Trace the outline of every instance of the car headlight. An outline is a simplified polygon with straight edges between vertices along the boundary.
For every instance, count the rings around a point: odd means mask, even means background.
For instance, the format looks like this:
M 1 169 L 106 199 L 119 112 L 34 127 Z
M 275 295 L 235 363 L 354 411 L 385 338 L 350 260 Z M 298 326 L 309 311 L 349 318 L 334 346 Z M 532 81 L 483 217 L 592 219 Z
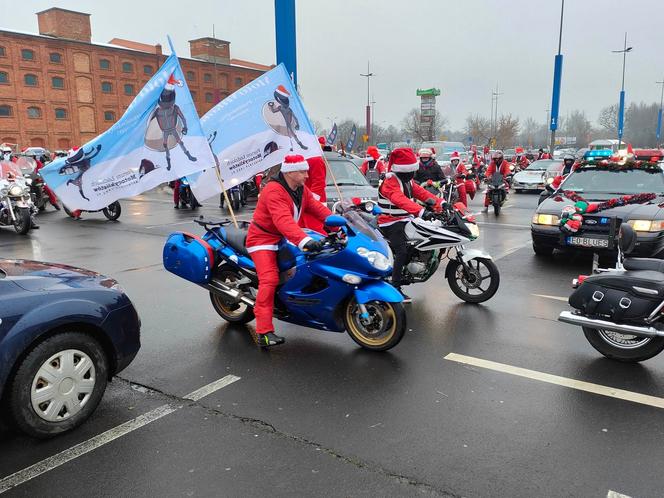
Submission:
M 640 232 L 658 232 L 664 230 L 664 220 L 640 220 L 629 220 L 628 223 L 635 231 Z
M 536 213 L 533 215 L 532 222 L 533 224 L 542 225 L 547 225 L 551 226 L 558 225 L 560 221 L 560 219 L 558 216 L 549 214 L 540 214 Z
M 474 238 L 478 238 L 480 233 L 479 227 L 474 223 L 465 223 L 466 227 L 470 232 L 472 237 Z
M 4 196 L 3 197 L 8 195 L 8 189 L 4 188 L 0 189 L 0 196 Z
M 390 259 L 383 254 L 377 251 L 372 251 L 368 249 L 363 247 L 357 248 L 357 253 L 361 256 L 366 258 L 373 267 L 381 271 L 385 271 L 391 268 Z
M 23 188 L 19 185 L 13 185 L 9 188 L 9 192 L 8 192 L 10 196 L 22 196 L 23 194 Z

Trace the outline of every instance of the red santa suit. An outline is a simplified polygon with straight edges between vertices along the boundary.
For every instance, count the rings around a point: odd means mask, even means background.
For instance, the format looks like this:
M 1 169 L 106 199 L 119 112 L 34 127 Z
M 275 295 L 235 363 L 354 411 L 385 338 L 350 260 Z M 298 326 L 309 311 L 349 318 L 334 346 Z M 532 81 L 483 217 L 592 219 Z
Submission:
M 280 174 L 280 180 L 270 180 L 261 192 L 246 239 L 246 246 L 255 264 L 259 282 L 259 286 L 254 311 L 256 319 L 256 333 L 261 334 L 275 331 L 272 323 L 275 291 L 279 281 L 279 273 L 277 263 L 277 251 L 279 242 L 284 238 L 301 248 L 311 239 L 298 224 L 301 214 L 307 213 L 322 221 L 332 213 L 315 198 L 306 186 L 301 189 L 301 199 L 297 202 L 298 192 L 291 191 Z M 286 156 L 281 168 L 281 174 L 293 171 L 307 171 L 308 165 L 301 155 Z
M 366 176 L 367 171 L 369 170 L 369 161 L 375 161 L 375 165 L 374 167 L 379 174 L 383 175 L 387 173 L 387 167 L 382 160 L 379 152 L 376 146 L 369 146 L 367 149 L 367 157 L 364 161 L 360 167 L 362 174 Z
M 499 170 L 503 177 L 507 186 L 507 176 L 510 172 L 510 163 L 503 159 L 500 165 Z M 491 179 L 492 175 L 497 171 L 497 167 L 494 160 L 492 160 L 487 168 L 485 176 L 488 180 Z M 488 192 L 485 196 L 484 205 L 486 207 L 488 207 L 490 203 Z
M 314 198 L 325 206 L 326 204 L 326 185 L 327 171 L 324 158 L 319 156 L 306 159 L 309 166 L 308 175 L 305 185 L 311 192 Z M 299 225 L 314 230 L 320 233 L 324 233 L 323 222 L 313 215 L 305 212 L 301 216 Z
M 471 200 L 474 199 L 476 191 L 476 186 L 475 181 L 464 178 L 472 172 L 460 161 L 456 168 L 455 172 L 457 176 L 456 177 L 457 190 L 459 194 L 459 200 L 468 207 L 467 196 L 470 196 Z

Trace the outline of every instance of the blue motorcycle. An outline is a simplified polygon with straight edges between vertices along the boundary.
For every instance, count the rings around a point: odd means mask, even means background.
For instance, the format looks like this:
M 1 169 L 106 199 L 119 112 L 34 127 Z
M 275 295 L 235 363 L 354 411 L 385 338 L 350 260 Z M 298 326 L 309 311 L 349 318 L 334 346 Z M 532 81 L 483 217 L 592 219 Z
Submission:
M 388 350 L 400 342 L 406 329 L 406 317 L 400 293 L 382 279 L 391 274 L 393 261 L 391 250 L 379 232 L 370 226 L 357 211 L 366 207 L 349 206 L 341 215 L 331 215 L 326 220 L 327 227 L 338 227 L 338 231 L 325 237 L 309 230 L 307 235 L 324 242 L 322 251 L 314 253 L 301 251 L 294 245 L 284 241 L 279 245 L 278 262 L 281 280 L 275 298 L 274 316 L 283 321 L 316 329 L 337 332 L 347 331 L 353 340 L 364 348 L 376 351 Z M 164 248 L 164 266 L 168 271 L 208 289 L 213 307 L 226 322 L 245 323 L 252 321 L 258 282 L 254 264 L 245 246 L 249 223 L 243 222 L 239 229 L 231 225 L 229 220 L 211 220 L 202 217 L 193 221 L 207 230 L 203 237 L 180 232 L 171 234 Z

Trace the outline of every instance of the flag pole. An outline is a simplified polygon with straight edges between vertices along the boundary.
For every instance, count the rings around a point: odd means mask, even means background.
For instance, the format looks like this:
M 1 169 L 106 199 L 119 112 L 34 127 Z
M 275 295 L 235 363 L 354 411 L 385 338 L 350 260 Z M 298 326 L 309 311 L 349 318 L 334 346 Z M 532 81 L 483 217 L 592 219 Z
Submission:
M 214 167 L 216 175 L 221 187 L 224 198 L 229 210 L 231 218 L 235 227 L 235 228 L 239 229 L 239 226 L 233 210 L 231 202 L 228 196 L 220 173 L 218 161 L 216 155 L 212 152 L 215 159 L 215 167 Z
M 321 154 L 324 161 L 332 179 L 335 187 L 337 191 L 339 197 L 339 201 L 343 203 L 343 197 L 340 189 L 338 184 L 337 183 L 335 176 L 329 163 L 327 160 L 323 151 L 321 151 Z

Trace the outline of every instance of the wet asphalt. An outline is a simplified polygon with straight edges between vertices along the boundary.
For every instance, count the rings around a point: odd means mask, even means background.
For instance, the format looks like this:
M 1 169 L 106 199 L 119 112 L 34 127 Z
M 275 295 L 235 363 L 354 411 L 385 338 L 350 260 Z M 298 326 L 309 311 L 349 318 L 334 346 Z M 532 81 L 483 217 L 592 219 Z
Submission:
M 312 330 L 281 323 L 276 327 L 288 340 L 284 346 L 265 352 L 254 345 L 247 326 L 229 325 L 215 314 L 206 291 L 163 270 L 160 254 L 167 234 L 180 229 L 200 233 L 191 211 L 173 209 L 168 191 L 157 190 L 123 202 L 120 221 L 108 223 L 101 213 L 87 214 L 78 222 L 50 209 L 39 217 L 42 228 L 25 238 L 0 228 L 0 256 L 64 263 L 91 269 L 117 278 L 136 306 L 142 319 L 142 348 L 135 361 L 112 382 L 93 417 L 78 430 L 47 442 L 33 440 L 0 426 L 0 479 L 168 403 L 178 408 L 171 414 L 15 487 L 6 496 L 316 496 L 602 496 L 610 490 L 634 497 L 663 496 L 664 412 L 657 408 L 446 360 L 445 356 L 454 353 L 657 397 L 664 396 L 664 355 L 637 365 L 619 364 L 603 358 L 587 342 L 578 328 L 555 321 L 575 275 L 589 272 L 591 257 L 557 254 L 550 259 L 536 257 L 530 246 L 530 221 L 538 196 L 512 193 L 500 217 L 479 213 L 481 236 L 472 245 L 492 254 L 500 270 L 502 283 L 496 296 L 484 305 L 465 305 L 451 292 L 441 269 L 429 282 L 406 289 L 415 301 L 408 307 L 408 331 L 400 345 L 386 353 L 363 352 L 347 335 Z M 189 393 L 230 373 L 241 379 L 195 402 L 183 398 Z M 197 214 L 220 215 L 220 209 L 211 201 Z M 249 220 L 251 208 L 244 208 L 239 217 Z M 478 212 L 482 204 L 475 198 L 470 208 Z

